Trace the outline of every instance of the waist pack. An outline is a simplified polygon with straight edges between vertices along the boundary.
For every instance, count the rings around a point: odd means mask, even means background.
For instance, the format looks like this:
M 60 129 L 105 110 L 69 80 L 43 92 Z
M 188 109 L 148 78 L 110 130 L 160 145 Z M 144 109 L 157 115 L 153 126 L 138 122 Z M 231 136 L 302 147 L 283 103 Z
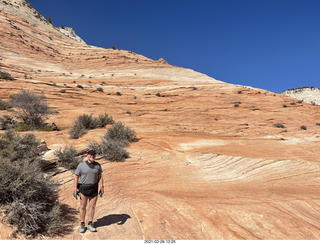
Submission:
M 90 197 L 94 197 L 98 195 L 98 183 L 94 183 L 96 184 L 81 184 L 79 185 L 79 189 L 80 193 L 81 193 L 85 196 Z

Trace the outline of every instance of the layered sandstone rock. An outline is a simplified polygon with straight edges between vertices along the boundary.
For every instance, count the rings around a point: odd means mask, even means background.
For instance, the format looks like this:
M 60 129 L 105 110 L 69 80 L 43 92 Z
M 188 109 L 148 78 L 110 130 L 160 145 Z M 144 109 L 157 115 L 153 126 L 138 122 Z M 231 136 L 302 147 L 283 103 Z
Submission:
M 303 88 L 289 89 L 282 92 L 281 94 L 282 94 L 298 99 L 302 100 L 305 102 L 315 105 L 320 105 L 320 89 L 316 87 L 305 87 Z
M 22 88 L 45 94 L 47 103 L 55 112 L 48 117 L 48 123 L 54 122 L 60 130 L 49 132 L 32 132 L 39 138 L 45 141 L 49 150 L 54 150 L 63 146 L 73 145 L 81 154 L 90 141 L 99 141 L 108 128 L 92 130 L 77 140 L 70 139 L 69 131 L 75 119 L 84 113 L 96 115 L 107 113 L 136 131 L 140 141 L 129 145 L 130 158 L 120 164 L 99 159 L 104 171 L 105 195 L 98 200 L 96 214 L 97 233 L 78 234 L 78 215 L 73 223 L 73 231 L 62 236 L 56 236 L 51 239 L 112 239 L 289 239 L 320 239 L 319 192 L 320 188 L 319 133 L 320 116 L 318 107 L 287 96 L 258 89 L 225 83 L 189 69 L 172 66 L 163 60 L 153 60 L 129 51 L 108 49 L 85 45 L 67 37 L 45 22 L 35 17 L 34 10 L 20 1 L 0 2 L 0 69 L 9 72 L 16 80 L 12 81 L 0 80 L 0 99 L 7 101 L 10 95 L 18 92 Z M 73 183 L 73 172 L 60 169 L 53 176 L 60 184 L 60 201 L 75 210 L 79 210 L 79 202 L 72 197 Z M 7 225 L 0 231 L 2 239 L 7 239 L 11 236 L 3 233 L 9 229 Z M 7 111 L 0 111 L 0 115 L 11 113 Z M 286 128 L 278 128 L 276 124 L 281 124 Z

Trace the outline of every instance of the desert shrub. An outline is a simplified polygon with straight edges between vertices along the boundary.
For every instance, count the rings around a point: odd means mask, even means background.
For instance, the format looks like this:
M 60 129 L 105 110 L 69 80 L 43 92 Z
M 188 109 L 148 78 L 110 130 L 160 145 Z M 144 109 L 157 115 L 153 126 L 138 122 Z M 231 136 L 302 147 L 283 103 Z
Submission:
M 79 123 L 83 125 L 85 129 L 92 129 L 96 128 L 96 122 L 93 117 L 91 113 L 90 115 L 88 114 L 85 114 L 78 116 L 77 119 L 79 122 Z
M 119 141 L 125 144 L 132 143 L 130 142 L 135 142 L 139 139 L 137 139 L 135 131 L 130 128 L 126 126 L 121 122 L 115 122 L 108 130 L 104 137 L 106 140 L 113 141 Z
M 14 130 L 18 132 L 22 132 L 29 131 L 30 129 L 30 128 L 27 124 L 23 123 L 18 123 L 14 128 Z
M 103 88 L 100 87 L 96 89 L 98 90 L 96 91 L 103 92 Z
M 4 116 L 0 118 L 0 130 L 6 130 L 14 128 L 16 125 L 16 121 L 13 119 L 14 118 L 8 115 L 4 115 Z
M 0 100 L 0 110 L 7 110 L 9 107 L 8 103 L 6 102 L 1 99 Z
M 52 234 L 64 226 L 63 217 L 60 210 L 60 206 L 57 201 L 58 197 L 57 190 L 56 192 L 57 186 L 54 182 L 48 180 L 40 170 L 37 164 L 28 162 L 26 160 L 13 162 L 6 158 L 2 158 L 0 164 L 0 200 L 1 204 L 5 205 L 5 219 L 11 224 L 17 226 L 18 231 L 22 232 L 27 236 L 33 237 L 40 233 L 48 235 Z
M 74 139 L 78 139 L 79 138 L 83 135 L 87 133 L 87 131 L 85 127 L 81 124 L 79 120 L 76 120 L 73 124 L 73 125 L 69 132 L 70 138 Z
M 78 116 L 72 127 L 72 128 L 69 133 L 71 138 L 76 139 L 87 133 L 87 129 L 88 130 L 99 128 L 103 128 L 107 125 L 109 124 L 113 124 L 114 122 L 113 118 L 109 116 L 109 115 L 105 113 L 104 115 L 100 115 L 97 117 L 93 117 L 92 114 L 85 114 Z
M 277 123 L 277 124 L 272 125 L 277 128 L 286 128 L 286 126 L 282 124 Z
M 43 99 L 45 99 L 45 95 L 38 95 L 34 92 L 28 91 L 22 89 L 18 94 L 11 95 L 11 99 L 10 104 L 14 107 L 18 108 L 18 118 L 22 119 L 22 121 L 32 129 L 35 129 L 40 126 L 44 124 L 45 116 L 46 115 L 50 113 L 50 110 L 47 104 L 43 102 Z
M 63 149 L 60 149 L 55 152 L 55 154 L 59 159 L 59 164 L 57 165 L 64 167 L 68 169 L 75 169 L 82 160 L 80 156 L 79 158 L 77 155 L 77 152 L 73 146 L 67 146 Z
M 0 71 L 0 79 L 9 80 L 14 80 L 14 79 L 8 72 Z
M 110 161 L 114 161 L 121 162 L 125 160 L 127 158 L 129 158 L 129 154 L 127 150 L 126 149 L 126 143 L 125 145 L 124 141 L 118 140 L 112 140 L 103 138 L 100 147 L 101 153 L 104 158 Z
M 97 154 L 102 155 L 102 157 L 110 161 L 115 161 L 119 162 L 123 161 L 127 158 L 129 158 L 129 154 L 126 148 L 129 144 L 129 143 L 137 141 L 137 139 L 135 131 L 126 126 L 122 122 L 117 122 L 112 125 L 101 139 L 101 143 L 94 142 L 90 142 L 88 148 L 96 150 Z
M 307 127 L 304 125 L 303 125 L 299 127 L 301 128 L 299 129 L 303 130 L 307 130 Z
M 42 173 L 38 164 L 40 160 L 40 141 L 32 134 L 21 136 L 16 132 L 10 130 L 0 135 L 0 203 L 4 211 L 4 216 L 3 220 L 7 220 L 11 224 L 17 226 L 18 231 L 22 232 L 29 237 L 33 237 L 39 234 L 51 235 L 63 227 L 64 222 L 59 203 L 58 204 L 57 184 L 49 179 Z
M 21 137 L 19 133 L 12 130 L 7 130 L 5 133 L 0 135 L 0 157 L 7 158 L 11 161 L 24 160 L 34 161 L 40 153 L 39 145 L 40 147 L 40 141 L 32 134 L 27 134 Z
M 98 155 L 102 155 L 103 154 L 102 149 L 101 143 L 100 145 L 98 142 L 94 141 L 90 141 L 87 146 L 89 149 L 89 150 L 93 150 L 96 151 L 96 152 Z
M 112 117 L 105 113 L 104 115 L 99 115 L 99 116 L 95 118 L 95 123 L 98 128 L 104 128 L 105 126 L 109 124 L 110 125 L 115 123 L 115 122 Z
M 66 89 L 62 89 L 61 88 L 60 93 L 66 93 Z

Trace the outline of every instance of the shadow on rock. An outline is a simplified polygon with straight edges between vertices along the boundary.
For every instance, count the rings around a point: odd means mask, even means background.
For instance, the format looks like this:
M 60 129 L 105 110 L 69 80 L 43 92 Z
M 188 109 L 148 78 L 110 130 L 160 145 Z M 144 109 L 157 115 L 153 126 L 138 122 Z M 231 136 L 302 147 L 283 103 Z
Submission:
M 79 213 L 73 208 L 72 208 L 65 204 L 62 204 L 60 205 L 61 209 L 61 216 L 63 216 L 64 222 L 63 228 L 59 228 L 59 232 L 58 230 L 56 234 L 55 232 L 55 236 L 63 236 L 67 234 L 69 234 L 73 232 L 73 226 L 75 219 L 76 221 L 76 215 Z
M 127 219 L 132 218 L 127 214 L 110 214 L 112 215 L 105 216 L 99 219 L 95 222 L 95 227 L 99 227 L 106 226 L 113 224 L 123 225 L 127 220 Z

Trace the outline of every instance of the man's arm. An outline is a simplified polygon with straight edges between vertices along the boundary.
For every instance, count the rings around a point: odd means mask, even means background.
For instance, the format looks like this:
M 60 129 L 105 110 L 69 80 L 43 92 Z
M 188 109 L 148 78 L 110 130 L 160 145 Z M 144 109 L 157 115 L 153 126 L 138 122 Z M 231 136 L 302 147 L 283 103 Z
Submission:
M 104 186 L 103 177 L 101 173 L 99 176 L 100 188 L 103 188 Z
M 79 180 L 79 176 L 77 175 L 75 175 L 74 180 L 74 191 L 77 191 L 77 187 Z

